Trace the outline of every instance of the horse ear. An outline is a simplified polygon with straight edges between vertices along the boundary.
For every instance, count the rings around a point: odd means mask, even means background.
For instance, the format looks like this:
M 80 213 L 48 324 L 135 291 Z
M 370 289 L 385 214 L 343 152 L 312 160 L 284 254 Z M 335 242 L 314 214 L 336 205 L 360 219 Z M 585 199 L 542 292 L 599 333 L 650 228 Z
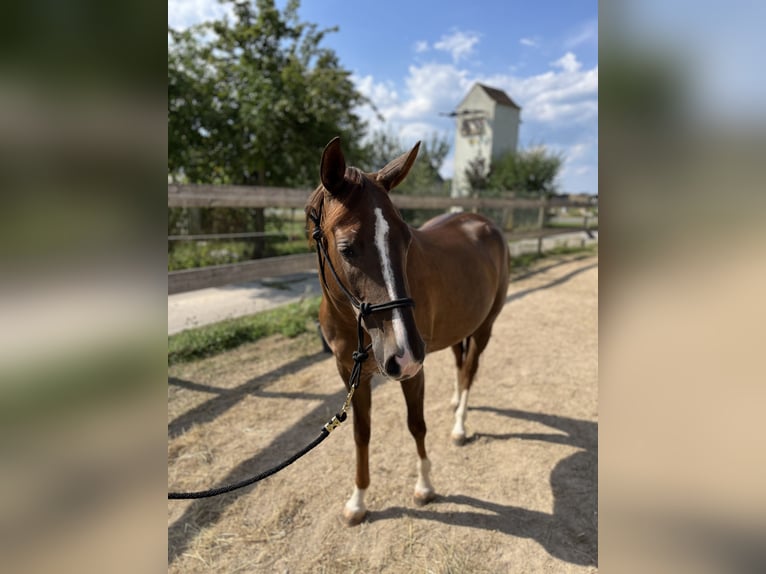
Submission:
M 320 176 L 322 184 L 331 194 L 338 192 L 343 184 L 346 167 L 345 159 L 341 149 L 340 138 L 336 136 L 328 143 L 323 152 L 320 167 Z
M 392 190 L 405 179 L 416 159 L 421 141 L 418 141 L 411 151 L 403 154 L 390 162 L 377 173 L 377 179 L 383 186 L 388 191 Z

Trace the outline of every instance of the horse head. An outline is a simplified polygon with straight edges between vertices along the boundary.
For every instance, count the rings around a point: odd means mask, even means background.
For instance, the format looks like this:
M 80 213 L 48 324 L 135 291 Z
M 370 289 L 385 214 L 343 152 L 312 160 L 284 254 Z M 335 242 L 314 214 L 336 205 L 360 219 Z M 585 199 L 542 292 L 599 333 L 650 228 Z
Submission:
M 326 146 L 322 156 L 320 172 L 321 184 L 314 193 L 309 205 L 322 215 L 321 228 L 327 256 L 343 285 L 358 301 L 373 305 L 409 297 L 410 290 L 406 273 L 408 252 L 412 237 L 411 231 L 391 201 L 388 193 L 403 181 L 415 161 L 420 144 L 374 173 L 365 173 L 354 167 L 347 167 L 338 137 Z M 362 325 L 370 337 L 373 353 L 380 371 L 389 377 L 398 380 L 408 379 L 419 372 L 425 355 L 425 345 L 417 329 L 412 306 L 406 306 L 368 314 L 362 317 Z M 358 315 L 359 310 L 351 307 L 341 285 L 331 279 L 325 283 L 326 294 L 332 301 L 332 307 L 339 313 L 351 314 L 352 310 Z

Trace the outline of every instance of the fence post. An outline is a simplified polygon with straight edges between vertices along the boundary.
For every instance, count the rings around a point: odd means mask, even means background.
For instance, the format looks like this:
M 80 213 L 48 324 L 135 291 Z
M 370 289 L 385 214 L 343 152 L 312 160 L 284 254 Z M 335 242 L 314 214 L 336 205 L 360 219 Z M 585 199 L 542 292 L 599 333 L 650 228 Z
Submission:
M 538 256 L 542 254 L 543 232 L 544 225 L 545 219 L 546 205 L 547 203 L 544 197 L 544 193 L 541 189 L 540 194 L 540 199 L 541 203 L 539 208 L 538 217 L 538 230 L 539 234 L 538 237 L 537 252 Z

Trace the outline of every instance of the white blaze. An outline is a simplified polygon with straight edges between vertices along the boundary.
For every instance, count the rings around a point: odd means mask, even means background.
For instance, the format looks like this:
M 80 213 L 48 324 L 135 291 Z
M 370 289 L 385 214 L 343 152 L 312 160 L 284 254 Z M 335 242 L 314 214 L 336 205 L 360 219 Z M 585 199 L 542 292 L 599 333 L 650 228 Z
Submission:
M 375 243 L 381 259 L 382 271 L 384 280 L 388 294 L 391 300 L 398 299 L 395 287 L 394 275 L 391 265 L 388 246 L 388 239 L 389 225 L 383 215 L 382 211 L 379 207 L 375 209 L 376 220 L 375 229 Z M 408 364 L 413 362 L 412 355 L 408 345 L 400 309 L 397 308 L 393 310 L 393 324 L 394 332 L 398 347 L 404 351 L 404 355 L 401 359 L 399 363 Z

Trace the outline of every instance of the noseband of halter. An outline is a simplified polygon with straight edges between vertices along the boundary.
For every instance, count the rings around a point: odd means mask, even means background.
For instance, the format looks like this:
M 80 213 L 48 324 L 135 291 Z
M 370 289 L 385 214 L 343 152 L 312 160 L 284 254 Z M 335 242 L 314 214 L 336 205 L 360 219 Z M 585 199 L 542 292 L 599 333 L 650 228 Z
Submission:
M 354 308 L 358 310 L 357 324 L 358 344 L 357 349 L 352 355 L 354 365 L 349 381 L 350 393 L 346 402 L 346 408 L 350 402 L 352 392 L 359 385 L 362 363 L 367 359 L 371 344 L 364 347 L 364 332 L 362 324 L 363 318 L 374 313 L 404 307 L 413 307 L 416 303 L 410 298 L 401 298 L 381 303 L 371 304 L 356 298 L 343 283 L 338 275 L 330 258 L 323 240 L 324 236 L 321 225 L 323 202 L 319 205 L 319 213 L 312 208 L 308 215 L 314 225 L 312 236 L 315 242 L 319 269 L 324 287 L 329 293 L 329 288 L 325 275 L 325 261 L 327 264 L 336 282 Z M 345 407 L 341 414 L 345 420 Z

